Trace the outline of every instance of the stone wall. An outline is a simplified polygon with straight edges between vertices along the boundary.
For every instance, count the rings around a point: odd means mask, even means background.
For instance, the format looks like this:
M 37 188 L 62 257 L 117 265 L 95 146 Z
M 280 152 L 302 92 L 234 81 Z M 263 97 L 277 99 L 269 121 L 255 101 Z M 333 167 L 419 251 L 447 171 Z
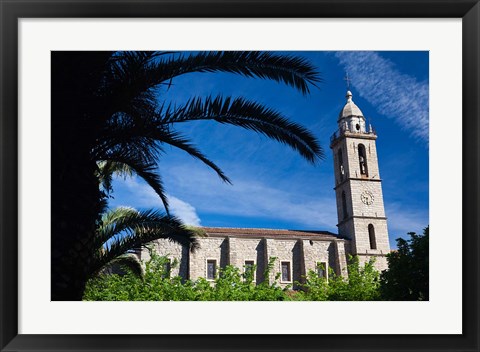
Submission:
M 267 258 L 271 258 L 273 257 L 277 258 L 271 271 L 270 282 L 277 276 L 280 276 L 279 281 L 281 286 L 284 287 L 288 285 L 293 285 L 295 281 L 300 281 L 305 272 L 303 266 L 303 254 L 302 242 L 296 239 L 288 240 L 284 240 L 266 239 L 266 246 Z M 283 280 L 281 275 L 282 269 L 282 262 L 289 263 L 290 271 L 290 280 Z
M 203 237 L 199 238 L 200 248 L 193 253 L 190 253 L 190 279 L 195 280 L 201 277 L 206 277 L 207 267 L 207 260 L 216 260 L 217 268 L 223 268 L 229 264 L 229 247 L 228 238 L 216 237 Z
M 264 274 L 267 264 L 265 256 L 265 240 L 256 238 L 250 239 L 241 239 L 233 237 L 228 237 L 229 247 L 229 264 L 241 269 L 244 273 L 245 261 L 253 261 L 256 268 L 254 278 L 257 283 L 264 282 Z
M 236 266 L 243 272 L 246 261 L 253 261 L 256 266 L 255 279 L 257 284 L 267 279 L 272 282 L 277 275 L 280 279 L 279 284 L 283 287 L 290 285 L 294 288 L 298 288 L 295 282 L 304 282 L 304 277 L 310 269 L 316 271 L 317 263 L 325 263 L 326 267 L 330 267 L 338 274 L 346 275 L 346 257 L 350 250 L 349 241 L 340 239 L 336 240 L 325 240 L 298 238 L 286 239 L 262 238 L 251 238 L 228 236 L 199 237 L 200 248 L 193 253 L 189 253 L 187 249 L 175 243 L 162 239 L 154 242 L 154 247 L 158 254 L 170 258 L 172 262 L 177 259 L 179 265 L 171 270 L 172 276 L 180 275 L 185 278 L 195 280 L 201 277 L 206 277 L 208 260 L 215 260 L 218 268 L 223 268 L 229 264 Z M 291 270 L 290 280 L 284 281 L 281 276 L 282 268 L 282 262 L 288 262 Z M 276 258 L 269 278 L 265 278 L 264 273 L 271 257 Z M 150 259 L 147 249 L 141 251 L 140 258 L 145 261 Z
M 354 254 L 388 254 L 390 251 L 387 226 L 386 220 L 380 219 L 354 218 L 353 222 L 355 230 L 355 250 Z M 373 225 L 375 241 L 374 241 L 376 249 L 371 249 L 370 237 L 368 229 L 369 225 Z
M 176 261 L 178 262 L 176 266 L 172 266 L 171 272 L 171 276 L 180 276 L 184 278 L 188 278 L 188 274 L 189 270 L 188 265 L 188 260 L 189 252 L 187 248 L 181 245 L 166 239 L 160 239 L 155 241 L 150 244 L 157 253 L 161 256 L 169 258 L 172 265 Z M 139 253 L 139 259 L 145 262 L 150 259 L 149 250 L 144 248 Z
M 316 270 L 317 264 L 320 263 L 325 263 L 327 268 L 328 267 L 332 268 L 335 272 L 339 272 L 338 267 L 338 258 L 336 258 L 335 242 L 316 241 L 310 240 L 303 240 L 304 262 L 306 273 L 310 270 Z
M 360 265 L 363 265 L 371 259 L 373 258 L 375 260 L 374 265 L 375 269 L 381 272 L 384 270 L 388 269 L 388 265 L 386 256 L 382 255 L 358 255 Z

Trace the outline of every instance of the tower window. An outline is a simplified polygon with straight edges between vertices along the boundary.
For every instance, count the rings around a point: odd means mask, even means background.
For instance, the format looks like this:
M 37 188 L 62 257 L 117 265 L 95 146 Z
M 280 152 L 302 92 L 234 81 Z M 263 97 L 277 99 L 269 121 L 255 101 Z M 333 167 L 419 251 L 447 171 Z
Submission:
M 342 205 L 343 215 L 343 219 L 346 219 L 348 217 L 347 206 L 346 196 L 345 191 L 342 191 L 342 196 L 341 194 L 342 200 Z
M 363 144 L 359 144 L 358 147 L 359 164 L 360 168 L 360 173 L 363 175 L 368 176 L 368 172 L 367 161 L 365 146 Z
M 356 124 L 356 130 L 359 131 L 360 131 L 360 125 L 358 124 Z
M 370 249 L 377 249 L 376 243 L 375 232 L 374 226 L 371 224 L 369 224 L 368 227 L 369 238 L 370 244 Z
M 339 173 L 340 181 L 343 181 L 344 175 L 343 157 L 342 153 L 342 149 L 340 147 L 338 150 L 338 157 Z

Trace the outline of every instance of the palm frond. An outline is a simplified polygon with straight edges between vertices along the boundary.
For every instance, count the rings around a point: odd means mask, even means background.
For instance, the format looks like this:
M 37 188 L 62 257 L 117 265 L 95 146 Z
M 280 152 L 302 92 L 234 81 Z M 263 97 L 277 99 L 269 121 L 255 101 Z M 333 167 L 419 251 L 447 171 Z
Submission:
M 316 139 L 307 129 L 300 125 L 290 121 L 277 112 L 256 102 L 247 101 L 243 98 L 233 98 L 229 97 L 225 98 L 218 96 L 214 98 L 208 97 L 204 99 L 198 98 L 194 98 L 188 101 L 185 105 L 175 108 L 166 109 L 159 114 L 163 116 L 162 123 L 167 124 L 198 120 L 214 120 L 221 123 L 230 124 L 255 131 L 275 140 L 288 145 L 299 152 L 307 161 L 314 163 L 317 159 L 323 159 L 325 156 L 324 151 Z
M 134 174 L 133 173 L 132 169 L 126 165 L 125 164 L 113 161 L 104 161 L 99 164 L 99 167 L 103 169 L 104 173 L 108 173 L 117 175 L 119 176 L 130 177 Z
M 119 51 L 114 56 L 114 60 L 110 60 L 105 77 L 103 88 L 104 96 L 106 99 L 106 106 L 110 106 L 110 114 L 121 111 L 129 107 L 137 98 L 144 99 L 148 96 L 148 100 L 152 98 L 151 86 L 145 84 L 146 68 L 150 66 L 149 62 L 161 56 L 173 54 L 173 52 L 135 51 Z
M 112 179 L 113 175 L 128 177 L 133 176 L 133 170 L 126 164 L 110 160 L 106 161 L 105 160 L 97 162 L 98 170 L 98 175 L 99 181 L 104 190 L 109 193 L 112 189 Z
M 218 52 L 202 52 L 185 56 L 171 57 L 155 61 L 146 67 L 145 78 L 146 87 L 151 87 L 159 83 L 180 75 L 193 72 L 225 72 L 239 74 L 248 77 L 256 77 L 264 79 L 269 79 L 286 84 L 299 90 L 304 94 L 308 94 L 310 85 L 315 86 L 322 81 L 320 74 L 308 60 L 297 56 L 284 55 L 271 52 L 245 51 L 220 51 Z
M 146 134 L 132 133 L 144 125 L 145 121 L 155 114 L 155 110 L 149 110 L 137 114 L 134 110 L 132 114 L 123 112 L 114 114 L 106 121 L 102 130 L 99 134 L 96 144 L 91 153 L 93 159 L 97 161 L 107 159 L 109 154 L 114 153 L 130 153 L 130 155 L 136 155 L 146 161 L 154 162 L 159 153 L 163 152 L 160 146 L 151 138 Z M 145 109 L 151 109 L 151 104 L 146 104 Z
M 193 157 L 201 161 L 216 172 L 219 177 L 225 182 L 231 184 L 231 181 L 224 173 L 214 162 L 209 159 L 202 153 L 187 139 L 180 134 L 174 131 L 164 128 L 160 128 L 157 126 L 151 126 L 149 129 L 151 133 L 151 137 L 157 140 L 162 143 L 168 144 L 172 146 L 180 149 L 186 152 Z
M 102 214 L 101 221 L 97 228 L 97 232 L 94 245 L 95 248 L 101 248 L 106 242 L 119 235 L 124 231 L 134 231 L 133 228 L 149 220 L 155 220 L 155 218 L 149 218 L 150 212 L 145 212 L 142 214 L 137 210 L 131 207 L 118 207 Z
M 132 209 L 123 209 L 124 216 L 111 216 L 116 219 L 103 227 L 98 231 L 103 233 L 102 241 L 107 239 L 108 243 L 100 252 L 101 254 L 97 261 L 97 268 L 102 267 L 115 258 L 134 248 L 138 248 L 147 243 L 157 239 L 164 238 L 188 247 L 193 251 L 198 247 L 194 232 L 184 226 L 178 218 L 171 216 L 152 210 L 132 212 Z
M 112 60 L 109 76 L 106 80 L 105 89 L 111 97 L 110 103 L 114 102 L 120 112 L 137 97 L 148 92 L 153 88 L 166 82 L 170 87 L 172 79 L 180 75 L 196 72 L 224 72 L 237 74 L 247 77 L 253 77 L 272 80 L 283 83 L 297 89 L 305 95 L 310 92 L 310 85 L 315 87 L 323 81 L 318 71 L 307 59 L 295 56 L 270 52 L 246 51 L 229 51 L 201 52 L 188 55 L 171 55 L 160 57 L 166 53 L 158 52 L 122 52 L 117 54 L 117 60 Z
M 117 266 L 125 270 L 129 271 L 135 275 L 141 278 L 144 274 L 144 269 L 142 264 L 136 255 L 131 253 L 126 253 L 108 262 L 105 266 L 100 269 L 99 273 L 106 273 L 110 271 L 114 271 Z M 102 261 L 104 260 L 99 260 Z
M 132 171 L 146 182 L 157 194 L 160 198 L 166 210 L 167 214 L 169 214 L 169 205 L 162 179 L 157 170 L 157 162 L 155 158 L 153 161 L 147 160 L 142 160 L 142 158 L 128 150 L 123 150 L 119 149 L 110 153 L 105 157 L 104 161 L 110 161 L 123 164 L 129 167 Z
M 146 158 L 150 162 L 156 162 L 157 158 L 156 154 L 152 153 L 152 148 L 163 151 L 159 145 L 153 143 L 156 141 L 162 144 L 167 144 L 180 149 L 186 152 L 193 157 L 201 161 L 216 172 L 219 177 L 225 182 L 231 184 L 230 180 L 218 166 L 214 162 L 209 159 L 185 137 L 177 132 L 171 130 L 168 125 L 163 122 L 163 118 L 155 110 L 154 103 L 150 101 L 144 101 L 137 104 L 133 104 L 129 107 L 128 111 L 118 116 L 118 121 L 112 121 L 115 127 L 103 144 L 105 150 L 114 149 L 114 148 L 122 150 L 137 146 L 138 149 L 137 143 L 129 143 L 132 141 L 146 139 L 150 142 L 145 144 L 146 151 L 150 153 Z M 166 111 L 173 108 L 170 106 L 166 106 Z M 119 149 L 117 145 L 121 146 Z
M 110 133 L 106 133 L 103 139 L 99 141 L 97 146 L 92 152 L 92 157 L 98 162 L 115 163 L 116 166 L 124 169 L 128 168 L 130 174 L 134 173 L 146 181 L 154 190 L 160 198 L 168 215 L 169 211 L 168 200 L 166 195 L 161 177 L 157 171 L 157 166 L 159 154 L 163 151 L 158 142 L 154 139 L 137 132 L 136 124 L 128 114 L 117 114 L 108 121 L 109 125 Z

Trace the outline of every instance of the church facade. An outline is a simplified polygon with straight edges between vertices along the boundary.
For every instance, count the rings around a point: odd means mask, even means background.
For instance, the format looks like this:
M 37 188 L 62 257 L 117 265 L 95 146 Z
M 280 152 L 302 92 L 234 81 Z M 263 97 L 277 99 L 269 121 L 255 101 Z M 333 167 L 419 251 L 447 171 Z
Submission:
M 361 111 L 353 101 L 351 92 L 347 91 L 346 102 L 337 119 L 338 129 L 331 137 L 330 142 L 334 161 L 335 189 L 338 220 L 338 234 L 325 231 L 314 231 L 232 228 L 201 228 L 198 238 L 199 248 L 193 253 L 180 245 L 161 239 L 153 243 L 154 249 L 162 256 L 168 257 L 171 262 L 175 261 L 179 264 L 171 269 L 171 275 L 193 280 L 203 277 L 213 281 L 221 268 L 231 264 L 245 271 L 255 267 L 254 278 L 257 283 L 273 278 L 278 275 L 282 286 L 292 285 L 296 282 L 302 282 L 306 273 L 312 269 L 320 276 L 328 277 L 328 267 L 338 275 L 347 275 L 347 262 L 349 254 L 358 256 L 360 263 L 364 263 L 374 256 L 376 268 L 381 271 L 387 268 L 386 254 L 390 252 L 387 224 L 384 206 L 376 146 L 377 135 L 371 125 L 367 125 L 366 120 Z M 271 257 L 275 259 L 269 278 L 263 276 Z M 149 252 L 145 249 L 138 254 L 142 260 L 149 260 Z

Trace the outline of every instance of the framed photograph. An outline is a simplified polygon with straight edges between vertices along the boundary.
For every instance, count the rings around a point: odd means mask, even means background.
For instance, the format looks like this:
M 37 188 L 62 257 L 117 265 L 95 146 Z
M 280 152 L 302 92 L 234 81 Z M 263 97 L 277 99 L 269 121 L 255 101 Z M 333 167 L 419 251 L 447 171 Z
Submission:
M 239 351 L 290 350 L 475 351 L 479 349 L 478 284 L 478 235 L 479 1 L 319 1 L 146 1 L 1 1 L 1 122 L 0 351 L 90 350 L 175 351 L 214 350 Z M 410 281 L 395 281 L 394 269 L 408 274 Z M 404 260 L 423 250 L 414 267 Z M 198 160 L 193 163 L 173 151 L 173 147 Z M 85 241 L 82 234 L 91 232 L 94 240 Z M 157 246 L 141 247 L 153 239 Z M 160 164 L 162 178 L 154 172 Z M 167 103 L 157 104 L 160 95 Z

